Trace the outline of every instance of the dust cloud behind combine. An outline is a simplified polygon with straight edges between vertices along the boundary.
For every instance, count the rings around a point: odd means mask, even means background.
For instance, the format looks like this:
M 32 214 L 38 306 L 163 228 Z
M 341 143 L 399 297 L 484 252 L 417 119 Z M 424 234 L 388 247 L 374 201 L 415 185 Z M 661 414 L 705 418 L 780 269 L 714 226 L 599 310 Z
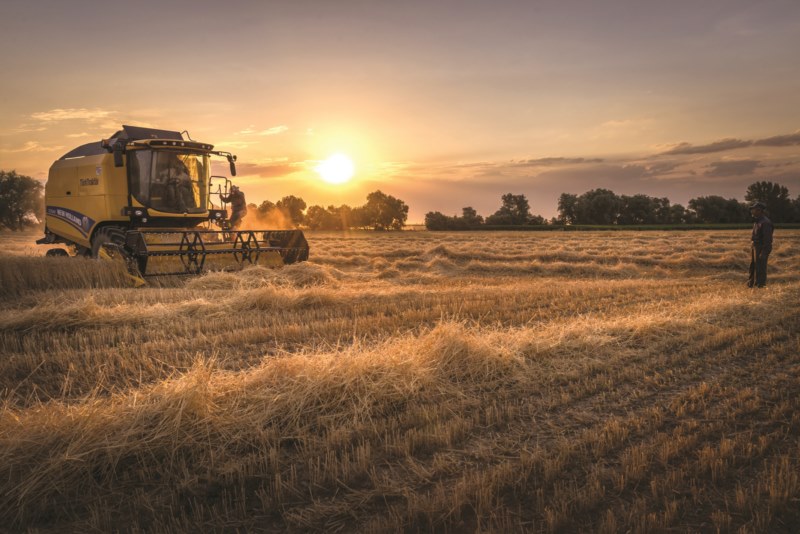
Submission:
M 471 233 L 310 233 L 311 261 L 277 270 L 257 267 L 187 279 L 172 278 L 135 290 L 114 266 L 90 260 L 35 257 L 30 236 L 4 235 L 0 265 L 0 524 L 47 530 L 199 530 L 242 529 L 272 531 L 642 531 L 653 530 L 790 531 L 800 520 L 800 273 L 800 231 L 777 231 L 768 289 L 756 292 L 744 287 L 748 256 L 747 232 Z

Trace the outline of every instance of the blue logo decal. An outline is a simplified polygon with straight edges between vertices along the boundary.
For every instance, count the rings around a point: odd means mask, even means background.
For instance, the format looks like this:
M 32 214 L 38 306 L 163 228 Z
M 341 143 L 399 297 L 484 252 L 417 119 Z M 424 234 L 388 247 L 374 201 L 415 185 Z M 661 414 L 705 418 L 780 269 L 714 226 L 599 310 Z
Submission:
M 64 208 L 52 206 L 47 206 L 47 215 L 60 219 L 72 225 L 85 237 L 87 237 L 89 230 L 94 226 L 95 221 L 89 217 L 79 212 Z

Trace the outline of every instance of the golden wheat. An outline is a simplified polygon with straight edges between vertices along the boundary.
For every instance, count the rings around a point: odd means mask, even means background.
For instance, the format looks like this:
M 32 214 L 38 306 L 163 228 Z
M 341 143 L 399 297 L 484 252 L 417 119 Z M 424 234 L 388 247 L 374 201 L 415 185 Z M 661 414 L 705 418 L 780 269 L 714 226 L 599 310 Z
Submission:
M 800 519 L 800 274 L 800 232 L 777 230 L 768 289 L 756 293 L 744 286 L 748 261 L 747 234 L 729 231 L 670 233 L 311 233 L 312 261 L 275 270 L 258 267 L 162 281 L 135 290 L 115 268 L 90 260 L 36 257 L 29 236 L 2 236 L 14 251 L 0 256 L 0 522 L 14 529 L 73 530 L 454 531 L 792 531 Z

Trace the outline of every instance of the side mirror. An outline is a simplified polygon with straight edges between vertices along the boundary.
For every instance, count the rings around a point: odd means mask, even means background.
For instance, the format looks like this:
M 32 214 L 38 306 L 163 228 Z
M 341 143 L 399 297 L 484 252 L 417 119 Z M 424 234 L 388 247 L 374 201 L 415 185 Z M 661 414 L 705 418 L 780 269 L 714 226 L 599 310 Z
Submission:
M 234 155 L 228 155 L 227 158 L 229 162 L 230 168 L 230 172 L 232 176 L 236 176 L 236 173 L 235 162 L 238 156 Z
M 124 167 L 123 154 L 123 145 L 118 142 L 113 145 L 113 151 L 114 163 L 115 167 Z

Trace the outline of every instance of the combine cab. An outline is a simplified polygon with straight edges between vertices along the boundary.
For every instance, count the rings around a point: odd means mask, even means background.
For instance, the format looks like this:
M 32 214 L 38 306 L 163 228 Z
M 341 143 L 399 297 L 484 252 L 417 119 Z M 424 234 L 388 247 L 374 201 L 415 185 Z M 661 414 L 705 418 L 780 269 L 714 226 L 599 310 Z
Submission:
M 81 146 L 64 155 L 51 166 L 46 187 L 46 220 L 45 235 L 37 244 L 65 244 L 72 247 L 76 255 L 95 257 L 108 255 L 123 258 L 130 269 L 143 276 L 162 275 L 198 274 L 206 270 L 238 268 L 248 264 L 282 265 L 308 260 L 309 246 L 300 230 L 236 230 L 230 228 L 224 199 L 228 194 L 231 183 L 229 178 L 209 175 L 211 156 L 225 157 L 229 162 L 231 175 L 235 176 L 235 155 L 214 150 L 212 145 L 187 139 L 179 132 L 125 126 L 110 139 Z M 47 255 L 63 255 L 63 249 L 51 249 Z

